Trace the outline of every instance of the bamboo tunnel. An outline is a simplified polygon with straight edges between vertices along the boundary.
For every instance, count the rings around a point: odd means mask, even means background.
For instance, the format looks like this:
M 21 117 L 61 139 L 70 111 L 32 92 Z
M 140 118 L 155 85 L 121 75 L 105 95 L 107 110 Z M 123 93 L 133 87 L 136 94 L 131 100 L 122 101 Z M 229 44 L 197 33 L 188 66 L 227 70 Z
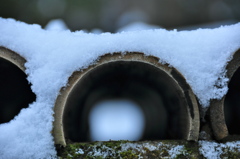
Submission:
M 24 65 L 26 61 L 26 60 L 16 53 L 8 49 L 1 47 L 0 48 L 0 88 L 1 86 L 0 93 L 0 124 L 3 123 L 9 122 L 11 120 L 20 112 L 22 108 L 24 108 L 28 107 L 28 104 L 33 102 L 36 98 L 35 94 L 31 91 L 30 85 L 27 80 L 27 76 L 25 73 L 25 69 Z
M 55 140 L 55 144 L 65 146 L 70 142 L 89 142 L 89 134 L 88 115 L 94 104 L 102 100 L 121 99 L 130 99 L 137 103 L 144 113 L 146 123 L 143 135 L 140 141 L 149 140 L 156 140 L 175 139 L 192 140 L 197 141 L 199 133 L 199 110 L 197 101 L 194 94 L 182 75 L 174 68 L 167 65 L 160 64 L 158 58 L 151 56 L 146 56 L 142 53 L 131 52 L 125 54 L 117 53 L 111 54 L 107 54 L 99 58 L 97 62 L 86 69 L 79 71 L 73 73 L 69 80 L 67 87 L 61 89 L 61 91 L 55 103 L 54 114 L 55 119 L 54 123 L 53 134 Z M 161 117 L 166 113 L 165 120 Z
M 240 93 L 240 82 L 239 84 L 240 76 L 240 50 L 239 50 L 234 53 L 232 60 L 228 63 L 228 64 L 226 68 L 227 72 L 227 76 L 229 79 L 228 87 L 229 87 L 228 93 L 220 100 L 213 100 L 211 101 L 210 110 L 210 119 L 211 125 L 215 139 L 220 140 L 230 137 L 231 135 L 235 135 L 239 136 L 238 139 L 240 139 L 240 129 L 239 125 L 240 121 L 240 99 L 239 101 Z

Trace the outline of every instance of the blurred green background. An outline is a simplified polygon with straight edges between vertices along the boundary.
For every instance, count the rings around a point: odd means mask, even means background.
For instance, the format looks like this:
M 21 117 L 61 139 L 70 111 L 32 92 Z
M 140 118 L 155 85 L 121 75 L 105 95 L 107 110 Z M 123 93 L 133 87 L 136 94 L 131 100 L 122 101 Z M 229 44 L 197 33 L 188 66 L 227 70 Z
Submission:
M 0 0 L 0 17 L 7 18 L 13 18 L 30 24 L 35 23 L 39 24 L 44 27 L 51 19 L 63 19 L 69 28 L 73 31 L 83 29 L 92 30 L 90 29 L 98 28 L 107 31 L 113 32 L 123 26 L 135 21 L 139 21 L 160 26 L 167 29 L 179 28 L 183 27 L 196 25 L 217 22 L 224 24 L 233 23 L 240 21 L 240 0 Z

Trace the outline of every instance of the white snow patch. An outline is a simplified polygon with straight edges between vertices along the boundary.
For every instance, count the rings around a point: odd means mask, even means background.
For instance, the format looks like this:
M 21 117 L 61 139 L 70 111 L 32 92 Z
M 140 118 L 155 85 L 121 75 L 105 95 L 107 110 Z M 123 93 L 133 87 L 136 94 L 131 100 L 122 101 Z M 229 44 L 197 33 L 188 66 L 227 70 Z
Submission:
M 80 149 L 75 153 L 80 154 L 84 154 L 84 151 L 81 149 Z
M 240 141 L 231 142 L 223 143 L 217 143 L 213 141 L 199 141 L 200 147 L 200 152 L 205 158 L 210 159 L 218 159 L 222 158 L 220 156 L 225 153 L 224 149 L 227 149 L 227 153 L 229 151 L 240 151 Z
M 176 145 L 164 144 L 160 142 L 159 142 L 157 146 L 152 145 L 148 143 L 141 144 L 135 143 L 131 143 L 121 144 L 122 148 L 122 151 L 126 151 L 130 149 L 137 150 L 139 152 L 144 153 L 142 154 L 148 153 L 145 150 L 146 147 L 149 151 L 153 151 L 158 150 L 160 152 L 164 149 L 168 152 L 169 156 L 166 156 L 166 158 L 173 158 L 178 157 L 176 156 L 184 152 L 185 152 L 184 147 L 184 145 Z M 160 155 L 162 154 L 158 154 Z
M 225 67 L 235 51 L 240 48 L 240 23 L 228 26 L 224 26 L 214 29 L 200 29 L 192 31 L 182 31 L 159 29 L 118 33 L 114 34 L 108 33 L 97 34 L 85 33 L 82 31 L 70 32 L 69 30 L 59 31 L 44 30 L 38 24 L 31 25 L 11 19 L 6 19 L 0 18 L 0 45 L 18 53 L 27 60 L 26 64 L 28 79 L 32 86 L 31 88 L 37 97 L 36 101 L 30 105 L 27 109 L 23 109 L 20 114 L 8 123 L 0 125 L 0 158 L 10 159 L 17 158 L 21 159 L 28 158 L 46 158 L 57 157 L 51 132 L 53 119 L 52 114 L 55 100 L 61 88 L 66 86 L 68 79 L 73 72 L 82 68 L 86 68 L 90 64 L 94 62 L 98 57 L 107 53 L 132 51 L 145 53 L 147 55 L 152 55 L 160 58 L 160 61 L 168 63 L 180 71 L 190 85 L 204 107 L 208 107 L 210 99 L 220 98 L 227 93 L 227 80 L 225 76 Z
M 143 145 L 150 150 L 151 151 L 152 151 L 156 150 L 156 146 L 150 145 L 148 142 L 147 144 Z
M 127 150 L 132 148 L 132 149 L 136 150 L 141 151 L 143 146 L 141 144 L 133 143 L 123 143 L 125 144 L 121 144 L 122 150 L 123 151 L 127 151 Z
M 110 148 L 104 145 L 101 145 L 101 148 L 102 149 L 97 148 L 97 146 L 100 146 L 100 143 L 99 145 L 95 145 L 93 146 L 93 150 L 86 155 L 91 156 L 96 156 L 94 157 L 100 156 L 104 158 L 108 157 L 106 156 L 111 156 L 115 155 L 116 152 L 115 152 Z
M 169 153 L 171 157 L 169 158 L 176 158 L 177 156 L 177 155 L 181 154 L 184 150 L 184 146 L 182 145 L 178 145 L 176 146 L 171 148 L 168 152 Z

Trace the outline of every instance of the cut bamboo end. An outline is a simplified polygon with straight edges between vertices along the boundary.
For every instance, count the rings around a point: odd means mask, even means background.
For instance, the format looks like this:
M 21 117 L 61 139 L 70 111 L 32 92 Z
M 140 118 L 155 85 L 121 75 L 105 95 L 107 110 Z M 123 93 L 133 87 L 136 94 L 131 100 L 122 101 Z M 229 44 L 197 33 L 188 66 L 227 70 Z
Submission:
M 28 107 L 28 104 L 33 102 L 36 98 L 35 94 L 31 91 L 30 85 L 27 80 L 27 76 L 25 73 L 25 69 L 24 65 L 26 61 L 25 59 L 18 54 L 8 49 L 1 47 L 0 48 L 0 69 L 1 79 L 0 88 L 1 86 L 0 92 L 1 96 L 0 115 L 0 123 L 4 123 L 8 122 L 14 118 L 20 111 L 23 107 L 24 108 Z
M 229 136 L 230 135 L 239 135 L 240 137 L 240 130 L 238 124 L 236 124 L 240 122 L 240 118 L 236 117 L 240 115 L 240 114 L 237 113 L 240 112 L 239 106 L 240 108 L 240 102 L 239 98 L 240 92 L 240 85 L 236 82 L 240 80 L 240 50 L 239 50 L 234 53 L 232 60 L 228 63 L 228 64 L 226 68 L 227 70 L 227 77 L 229 78 L 229 82 L 228 84 L 229 88 L 228 92 L 222 99 L 218 100 L 212 100 L 210 106 L 210 120 L 212 129 L 216 140 L 221 140 Z M 235 122 L 235 127 L 234 125 Z
M 182 75 L 174 68 L 160 63 L 158 58 L 151 56 L 146 56 L 142 53 L 131 52 L 123 54 L 121 53 L 107 54 L 100 57 L 96 63 L 81 71 L 74 72 L 70 78 L 66 87 L 62 88 L 56 101 L 54 109 L 55 113 L 54 115 L 55 119 L 54 124 L 53 133 L 56 145 L 66 146 L 68 142 L 82 142 L 89 141 L 88 116 L 93 105 L 102 100 L 121 98 L 127 98 L 136 102 L 144 112 L 146 121 L 144 134 L 141 140 L 158 139 L 175 139 L 198 140 L 199 130 L 199 113 L 197 101 L 190 87 Z M 164 123 L 161 113 L 163 109 L 168 113 Z

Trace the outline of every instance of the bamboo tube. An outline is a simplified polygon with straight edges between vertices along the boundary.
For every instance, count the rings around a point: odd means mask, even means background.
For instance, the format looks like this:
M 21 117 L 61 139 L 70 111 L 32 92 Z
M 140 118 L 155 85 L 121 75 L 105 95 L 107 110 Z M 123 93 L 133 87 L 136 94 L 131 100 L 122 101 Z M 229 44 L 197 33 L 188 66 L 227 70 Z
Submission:
M 224 107 L 226 107 L 225 111 L 229 107 L 224 105 L 226 105 L 226 94 L 222 99 L 218 100 L 212 100 L 210 106 L 210 120 L 213 133 L 216 139 L 219 140 L 223 139 L 229 136 L 229 132 L 228 128 L 226 124 L 225 118 Z M 235 52 L 232 59 L 228 64 L 226 68 L 227 70 L 227 76 L 229 79 L 229 84 L 230 84 L 234 75 L 235 74 L 236 74 L 240 67 L 240 50 L 239 50 Z M 228 92 L 232 90 L 230 89 L 235 89 L 230 87 Z M 233 114 L 229 115 L 232 116 Z M 238 127 L 238 125 L 235 126 Z M 233 110 L 236 111 L 238 110 Z M 236 134 L 239 135 L 240 135 L 240 134 Z M 230 108 L 230 105 L 229 106 Z
M 125 54 L 117 53 L 104 55 L 94 64 L 83 70 L 74 72 L 70 78 L 66 87 L 62 88 L 56 101 L 54 109 L 55 113 L 54 115 L 55 119 L 54 123 L 53 134 L 56 145 L 66 146 L 68 142 L 83 142 L 88 141 L 88 127 L 87 123 L 89 111 L 96 102 L 106 99 L 119 98 L 129 98 L 139 104 L 144 111 L 146 120 L 146 128 L 142 140 L 149 140 L 151 136 L 156 136 L 152 139 L 175 139 L 198 140 L 199 130 L 199 114 L 198 105 L 194 94 L 182 75 L 174 68 L 160 63 L 158 58 L 151 56 L 146 56 L 142 53 L 130 52 Z M 167 125 L 166 130 L 161 130 L 162 125 L 159 116 L 164 115 L 160 113 L 162 109 L 166 109 L 167 115 L 166 123 Z M 162 131 L 166 131 L 165 135 L 161 136 L 155 135 L 161 133 Z M 164 105 L 161 105 L 159 101 L 161 97 Z
M 31 90 L 30 85 L 27 80 L 26 77 L 24 64 L 25 64 L 26 60 L 16 53 L 8 49 L 1 47 L 0 48 L 0 71 L 1 77 L 0 75 L 1 80 L 0 87 L 1 85 L 0 94 L 0 123 L 4 123 L 8 122 L 12 119 L 19 113 L 22 108 L 26 108 L 27 107 L 29 103 L 33 102 L 36 98 L 34 93 Z

